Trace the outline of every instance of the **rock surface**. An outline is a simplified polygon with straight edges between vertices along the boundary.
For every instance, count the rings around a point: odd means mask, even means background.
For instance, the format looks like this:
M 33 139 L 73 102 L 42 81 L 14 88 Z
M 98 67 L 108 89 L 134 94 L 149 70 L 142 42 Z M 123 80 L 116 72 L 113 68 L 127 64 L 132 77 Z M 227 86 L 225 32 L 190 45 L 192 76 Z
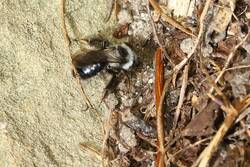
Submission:
M 88 144 L 92 147 L 100 150 L 102 139 L 101 125 L 92 110 L 87 110 L 87 106 L 83 99 L 79 87 L 72 74 L 68 50 L 61 31 L 60 5 L 60 1 L 38 0 L 25 0 L 21 1 L 14 0 L 10 1 L 4 1 L 0 3 L 0 86 L 0 152 L 0 166 L 51 166 L 73 167 L 82 166 L 100 166 L 100 160 L 88 151 L 85 151 L 80 148 L 79 143 L 83 142 Z M 105 0 L 90 1 L 80 0 L 66 2 L 66 18 L 67 28 L 71 32 L 70 37 L 74 38 L 72 31 L 73 29 L 70 23 L 70 18 L 75 18 L 76 25 L 83 36 L 90 36 L 104 30 L 107 35 L 108 30 L 111 32 L 112 23 L 106 24 L 103 20 L 106 15 L 108 5 Z M 85 82 L 84 87 L 88 96 L 96 103 L 101 97 L 105 82 L 92 79 L 89 83 Z M 101 106 L 98 110 L 103 116 L 105 113 L 105 107 Z

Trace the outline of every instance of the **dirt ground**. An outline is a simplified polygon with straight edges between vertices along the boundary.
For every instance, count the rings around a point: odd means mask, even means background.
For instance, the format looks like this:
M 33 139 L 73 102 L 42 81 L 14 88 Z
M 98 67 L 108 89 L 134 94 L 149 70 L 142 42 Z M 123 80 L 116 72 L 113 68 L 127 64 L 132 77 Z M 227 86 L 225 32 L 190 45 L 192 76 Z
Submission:
M 250 5 L 249 0 L 223 0 L 219 1 L 207 0 L 167 0 L 117 0 L 107 1 L 103 0 L 89 1 L 80 0 L 40 1 L 20 1 L 15 0 L 0 2 L 0 86 L 0 166 L 77 166 L 130 167 L 230 167 L 250 167 L 250 39 L 249 35 Z M 106 67 L 94 76 L 87 79 L 81 78 L 72 62 L 77 52 L 84 56 L 92 49 L 96 50 L 97 45 L 103 50 L 103 41 L 109 44 L 105 49 L 125 42 L 137 54 L 137 61 L 129 71 L 123 70 L 110 74 Z

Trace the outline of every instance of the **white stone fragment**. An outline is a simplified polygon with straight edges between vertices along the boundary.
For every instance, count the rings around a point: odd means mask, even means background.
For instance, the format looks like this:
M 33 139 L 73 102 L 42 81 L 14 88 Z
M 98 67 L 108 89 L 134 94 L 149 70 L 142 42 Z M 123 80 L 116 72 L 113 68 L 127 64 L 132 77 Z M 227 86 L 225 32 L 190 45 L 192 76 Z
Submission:
M 180 47 L 183 52 L 187 54 L 191 53 L 191 50 L 192 52 L 194 45 L 194 41 L 190 38 L 186 38 L 188 39 L 185 39 L 181 42 Z

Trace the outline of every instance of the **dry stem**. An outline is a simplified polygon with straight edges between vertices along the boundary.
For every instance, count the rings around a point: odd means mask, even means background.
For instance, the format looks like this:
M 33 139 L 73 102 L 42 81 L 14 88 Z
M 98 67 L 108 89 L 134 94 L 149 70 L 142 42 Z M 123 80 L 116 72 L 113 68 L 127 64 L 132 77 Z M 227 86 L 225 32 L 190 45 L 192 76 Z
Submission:
M 222 70 L 218 76 L 217 77 L 215 81 L 216 84 L 224 74 L 226 71 L 232 59 L 234 58 L 235 54 L 235 53 L 240 46 L 246 41 L 250 33 L 248 33 L 240 43 L 236 45 L 232 51 L 230 53 L 226 62 L 225 63 L 225 64 Z M 210 93 L 212 93 L 214 89 L 213 86 L 210 90 Z
M 172 79 L 171 75 L 172 76 L 171 74 L 170 74 L 168 79 L 165 81 L 162 93 L 160 100 L 159 107 L 157 109 L 158 111 L 157 112 L 161 111 L 161 113 L 163 109 L 163 105 L 166 93 L 167 93 L 167 91 Z M 163 167 L 164 165 L 164 160 L 166 149 L 164 148 L 164 144 L 162 149 L 162 145 L 159 149 L 160 152 L 165 154 L 161 155 L 161 159 L 157 159 L 159 160 L 157 161 L 161 163 L 158 165 L 162 165 L 157 167 Z M 160 125 L 160 121 L 157 121 L 157 127 L 158 129 L 158 125 L 160 129 L 160 126 L 164 126 L 161 124 Z M 164 136 L 160 136 L 161 139 Z M 164 127 L 161 127 L 162 128 Z
M 164 112 L 162 108 L 160 110 L 160 99 L 162 95 L 162 92 L 164 80 L 164 73 L 163 69 L 164 69 L 162 58 L 162 49 L 160 48 L 158 48 L 155 55 L 155 94 L 156 108 L 156 112 L 157 130 L 158 147 L 158 151 L 156 159 L 156 166 L 159 167 L 163 167 L 164 165 L 163 161 L 165 153 L 164 146 L 164 133 L 163 114 Z
M 226 133 L 232 125 L 238 116 L 246 107 L 250 105 L 250 95 L 247 95 L 243 101 L 239 102 L 241 107 L 237 109 L 233 106 L 230 104 L 227 106 L 223 105 L 222 109 L 227 113 L 227 115 L 224 121 L 217 132 L 214 137 L 210 143 L 203 151 L 200 155 L 195 165 L 199 164 L 198 167 L 206 167 L 212 155 L 216 150 L 216 147 L 217 149 L 220 142 L 221 142 Z M 213 95 L 209 94 L 210 98 L 214 99 Z
M 182 31 L 187 34 L 192 36 L 195 37 L 194 33 L 193 35 L 191 31 L 185 28 L 179 23 L 170 17 L 166 15 L 158 4 L 155 0 L 149 0 L 150 4 L 152 5 L 156 12 L 157 12 L 163 17 L 164 21 L 168 22 L 170 24 L 176 28 Z
M 65 1 L 67 0 L 61 0 L 61 3 L 60 8 L 61 6 L 60 10 L 60 14 L 62 23 L 61 27 L 63 32 L 64 39 L 67 45 L 68 48 L 70 43 L 69 37 L 67 32 L 66 27 L 64 16 L 65 12 Z
M 242 111 L 250 104 L 250 95 L 246 96 L 246 97 L 243 101 L 239 102 L 237 106 L 236 107 L 231 104 L 227 99 L 223 93 L 218 87 L 214 81 L 212 80 L 207 71 L 204 67 L 202 59 L 202 56 L 200 56 L 201 60 L 201 68 L 203 72 L 206 76 L 209 82 L 216 91 L 218 95 L 220 95 L 223 99 L 222 103 L 220 100 L 220 108 L 227 113 L 226 117 L 224 121 L 215 135 L 209 145 L 205 148 L 196 161 L 193 165 L 193 167 L 197 166 L 201 167 L 205 167 L 207 166 L 212 155 L 216 150 L 216 147 L 217 149 L 219 144 L 222 140 L 226 133 L 232 125 L 241 112 Z M 218 102 L 218 99 L 210 93 L 208 93 L 208 95 L 213 101 Z
M 166 50 L 164 45 L 163 45 L 159 39 L 158 35 L 157 34 L 156 27 L 151 14 L 149 6 L 149 1 L 147 4 L 147 12 L 150 18 L 150 22 L 153 30 L 153 34 L 157 43 L 163 51 L 164 53 L 164 55 L 168 60 L 173 67 L 174 65 L 174 64 L 170 58 L 169 57 Z
M 102 166 L 105 167 L 105 160 L 104 162 L 105 158 L 105 152 L 107 147 L 107 143 L 110 133 L 112 129 L 112 122 L 111 124 L 113 116 L 112 114 L 114 113 L 111 111 L 109 111 L 108 118 L 107 123 L 106 121 L 107 125 L 105 127 L 105 134 L 103 138 L 102 147 L 101 153 L 102 161 Z
M 186 90 L 188 78 L 189 64 L 187 64 L 184 69 L 183 76 L 182 86 L 181 88 L 180 95 L 178 103 L 176 110 L 174 119 L 174 123 L 173 127 L 176 128 L 178 119 L 179 119 L 180 112 L 182 105 L 183 104 Z
M 200 24 L 200 26 L 198 36 L 196 40 L 195 44 L 191 51 L 187 56 L 186 58 L 182 60 L 179 64 L 175 66 L 174 71 L 174 75 L 178 75 L 176 74 L 178 73 L 180 69 L 182 69 L 189 60 L 193 55 L 197 48 L 200 42 L 201 38 L 203 34 L 204 28 L 204 23 L 205 17 L 208 11 L 210 4 L 212 0 L 207 0 L 204 7 L 199 20 Z
M 60 9 L 60 13 L 62 24 L 62 26 L 61 27 L 63 32 L 65 43 L 66 41 L 68 53 L 67 55 L 71 64 L 71 68 L 72 68 L 74 74 L 77 74 L 77 71 L 75 67 L 72 62 L 72 59 L 69 46 L 70 42 L 69 43 L 69 38 L 66 27 L 64 15 L 65 15 L 65 0 L 61 0 Z M 99 113 L 90 100 L 86 94 L 82 85 L 81 84 L 79 77 L 74 77 L 77 84 L 80 87 L 82 96 L 84 99 L 84 101 L 87 105 L 88 107 L 93 108 L 98 120 L 102 126 L 102 130 L 103 134 L 105 132 L 104 129 L 102 122 L 101 117 Z
M 88 145 L 84 143 L 81 143 L 79 144 L 82 149 L 86 150 L 90 153 L 95 155 L 100 161 L 101 159 L 101 153 L 97 150 L 95 148 L 91 147 Z
M 173 154 L 172 154 L 168 160 L 167 164 L 169 164 L 169 162 L 173 160 L 175 156 L 188 149 L 199 145 L 211 139 L 211 137 L 209 137 L 198 141 L 183 148 L 179 150 Z

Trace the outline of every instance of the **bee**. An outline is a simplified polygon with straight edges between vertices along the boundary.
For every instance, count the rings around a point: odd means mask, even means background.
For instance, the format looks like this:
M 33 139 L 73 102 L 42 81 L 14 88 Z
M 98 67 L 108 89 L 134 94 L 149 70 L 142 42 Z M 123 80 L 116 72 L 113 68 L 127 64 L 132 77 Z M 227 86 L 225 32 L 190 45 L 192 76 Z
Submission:
M 101 49 L 91 50 L 90 51 L 77 53 L 72 59 L 73 64 L 81 78 L 86 79 L 94 76 L 98 74 L 100 71 L 105 70 L 110 73 L 112 74 L 116 74 L 120 72 L 122 70 L 127 71 L 131 69 L 134 64 L 136 64 L 137 60 L 137 56 L 134 52 L 127 44 L 123 43 L 124 44 L 109 46 Z

